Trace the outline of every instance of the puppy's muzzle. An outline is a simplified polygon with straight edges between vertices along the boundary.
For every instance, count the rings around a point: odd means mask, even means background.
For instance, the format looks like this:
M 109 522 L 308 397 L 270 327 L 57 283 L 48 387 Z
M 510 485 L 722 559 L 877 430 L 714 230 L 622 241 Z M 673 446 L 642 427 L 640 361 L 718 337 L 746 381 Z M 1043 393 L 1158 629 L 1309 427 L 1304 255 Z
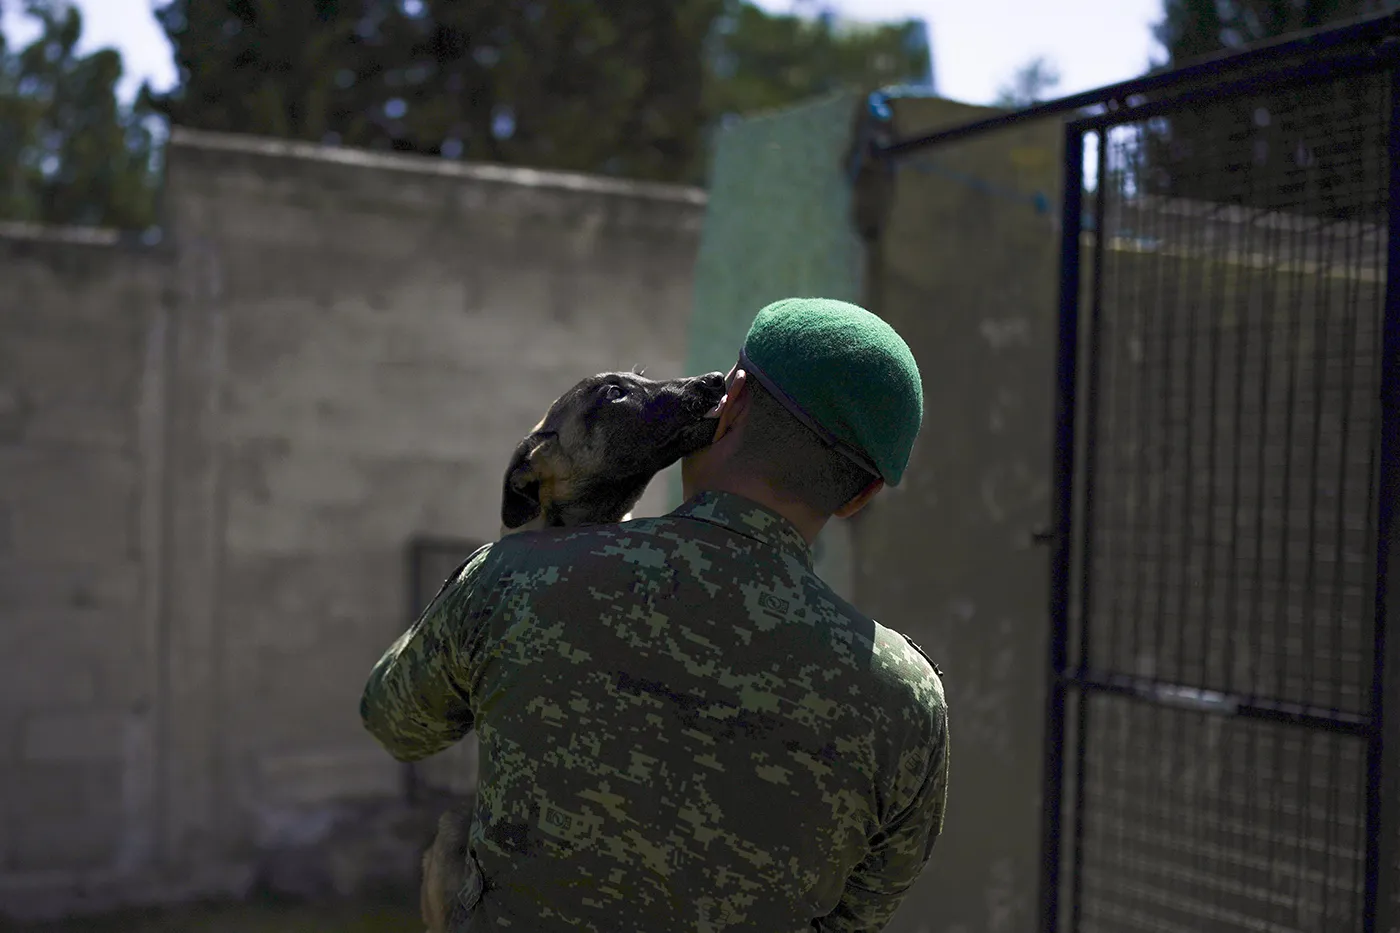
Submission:
M 699 404 L 712 403 L 706 407 L 700 417 L 706 419 L 718 418 L 720 407 L 724 400 L 726 387 L 724 374 L 717 372 L 712 372 L 695 378 L 692 391 L 701 400 Z

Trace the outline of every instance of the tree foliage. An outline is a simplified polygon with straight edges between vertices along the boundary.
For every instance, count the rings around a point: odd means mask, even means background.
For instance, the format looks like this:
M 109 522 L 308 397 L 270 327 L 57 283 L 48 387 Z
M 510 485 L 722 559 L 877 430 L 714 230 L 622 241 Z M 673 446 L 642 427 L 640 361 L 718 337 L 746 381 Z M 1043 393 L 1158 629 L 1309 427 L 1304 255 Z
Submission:
M 41 0 L 28 0 L 23 9 L 41 26 L 37 38 L 22 48 L 10 49 L 0 33 L 0 215 L 10 220 L 141 229 L 153 223 L 155 184 L 152 135 L 139 108 L 121 107 L 115 89 L 123 71 L 119 53 L 103 49 L 81 57 L 75 50 L 83 28 L 80 11 Z
M 773 15 L 750 3 L 730 3 L 713 25 L 706 61 L 705 114 L 707 121 L 721 120 L 727 115 L 745 115 L 778 108 L 840 89 L 852 88 L 866 92 L 888 85 L 926 81 L 930 63 L 923 27 L 918 21 L 874 24 L 843 23 L 828 9 L 819 10 L 815 16 Z
M 1169 63 L 1176 65 L 1186 64 L 1225 51 L 1236 50 L 1268 40 L 1393 8 L 1396 4 L 1382 0 L 1165 0 L 1162 20 L 1154 26 L 1154 36 L 1166 51 Z
M 1384 122 L 1381 111 L 1385 90 L 1379 76 L 1360 76 L 1316 82 L 1260 94 L 1227 96 L 1173 113 L 1150 125 L 1142 152 L 1144 164 L 1139 187 L 1156 194 L 1339 217 L 1373 216 L 1380 208 Z M 1164 16 L 1153 32 L 1168 56 L 1158 67 L 1178 67 L 1224 53 L 1397 6 L 1392 0 L 1164 0 Z
M 1024 108 L 1046 100 L 1049 92 L 1060 84 L 1061 76 L 1057 67 L 1047 58 L 1040 56 L 1029 61 L 1015 72 L 1008 83 L 1001 85 L 995 105 L 1010 108 Z
M 156 94 L 144 85 L 133 106 L 122 107 L 115 90 L 123 68 L 117 51 L 76 54 L 83 21 L 78 10 L 58 0 L 22 0 L 42 34 L 23 49 L 7 50 L 0 35 L 0 215 L 11 219 L 140 228 L 153 223 L 156 160 L 150 128 L 153 114 L 168 124 L 437 156 L 692 183 L 704 182 L 709 134 L 730 118 L 791 104 L 839 87 L 866 89 L 923 79 L 930 67 L 923 26 L 915 21 L 864 26 L 844 24 L 815 2 L 804 15 L 772 15 L 743 0 L 348 0 L 166 0 L 155 14 L 172 45 L 180 79 L 169 93 Z
M 606 4 L 585 0 L 462 3 L 457 0 L 319 0 L 296 4 L 275 0 L 174 0 L 157 14 L 175 50 L 181 77 L 178 89 L 152 101 L 177 124 L 493 162 L 604 173 L 644 179 L 693 182 L 703 180 L 707 132 L 728 115 L 779 107 L 843 85 L 870 88 L 916 77 L 927 71 L 927 51 L 911 40 L 916 24 L 902 23 L 859 28 L 845 27 L 829 16 L 775 16 L 741 0 L 622 0 Z
M 486 3 L 337 0 L 291 3 L 280 0 L 175 0 L 156 14 L 173 45 L 181 79 L 175 91 L 153 101 L 173 122 L 192 127 L 479 160 L 615 173 L 644 178 L 665 177 L 669 163 L 688 159 L 699 137 L 700 45 L 719 0 L 601 4 L 579 0 Z

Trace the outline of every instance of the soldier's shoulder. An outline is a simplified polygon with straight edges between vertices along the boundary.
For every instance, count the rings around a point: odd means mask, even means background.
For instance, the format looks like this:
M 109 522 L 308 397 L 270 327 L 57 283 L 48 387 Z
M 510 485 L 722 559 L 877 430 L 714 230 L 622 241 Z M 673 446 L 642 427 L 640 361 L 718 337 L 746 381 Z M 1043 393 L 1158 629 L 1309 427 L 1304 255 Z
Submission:
M 469 554 L 457 567 L 447 581 L 448 585 L 456 582 L 465 576 L 475 577 L 480 575 L 491 563 L 496 558 L 500 545 L 499 540 L 482 544 Z
M 904 632 L 895 632 L 904 641 L 906 645 L 925 661 L 934 674 L 941 682 L 944 677 L 944 671 L 933 657 L 911 637 Z
M 928 708 L 941 708 L 945 705 L 944 684 L 944 669 L 932 655 L 907 634 L 877 622 L 879 653 L 885 660 L 885 674 L 897 685 L 900 692 L 913 699 L 917 705 Z

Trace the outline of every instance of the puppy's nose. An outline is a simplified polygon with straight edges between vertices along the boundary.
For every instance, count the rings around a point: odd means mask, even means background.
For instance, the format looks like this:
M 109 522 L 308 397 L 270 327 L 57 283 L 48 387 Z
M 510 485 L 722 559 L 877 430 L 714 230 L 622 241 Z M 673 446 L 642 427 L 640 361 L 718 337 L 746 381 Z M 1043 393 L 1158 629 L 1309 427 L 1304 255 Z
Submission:
M 706 388 L 717 391 L 723 388 L 725 380 L 724 374 L 717 372 L 712 372 L 698 377 L 698 381 Z

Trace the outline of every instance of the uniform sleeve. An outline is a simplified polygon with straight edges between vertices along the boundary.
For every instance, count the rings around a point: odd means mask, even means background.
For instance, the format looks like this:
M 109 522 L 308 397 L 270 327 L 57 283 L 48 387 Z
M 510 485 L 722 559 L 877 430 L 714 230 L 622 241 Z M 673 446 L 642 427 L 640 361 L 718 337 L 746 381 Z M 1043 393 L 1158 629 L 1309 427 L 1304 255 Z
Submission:
M 908 804 L 894 815 L 871 841 L 871 851 L 847 879 L 842 897 L 833 912 L 817 921 L 817 929 L 826 933 L 847 932 L 872 933 L 883 929 L 893 916 L 929 860 L 935 843 L 942 830 L 946 806 L 949 770 L 949 752 L 946 705 L 941 704 L 932 722 L 927 746 L 918 756 L 922 778 Z
M 485 615 L 476 608 L 483 603 L 483 570 L 490 545 L 479 549 L 452 574 L 416 622 L 392 644 L 373 669 L 361 697 L 360 714 L 365 727 L 396 760 L 410 762 L 429 757 L 464 738 L 475 727 L 469 692 L 469 675 L 462 648 L 472 635 L 471 628 L 482 624 Z

